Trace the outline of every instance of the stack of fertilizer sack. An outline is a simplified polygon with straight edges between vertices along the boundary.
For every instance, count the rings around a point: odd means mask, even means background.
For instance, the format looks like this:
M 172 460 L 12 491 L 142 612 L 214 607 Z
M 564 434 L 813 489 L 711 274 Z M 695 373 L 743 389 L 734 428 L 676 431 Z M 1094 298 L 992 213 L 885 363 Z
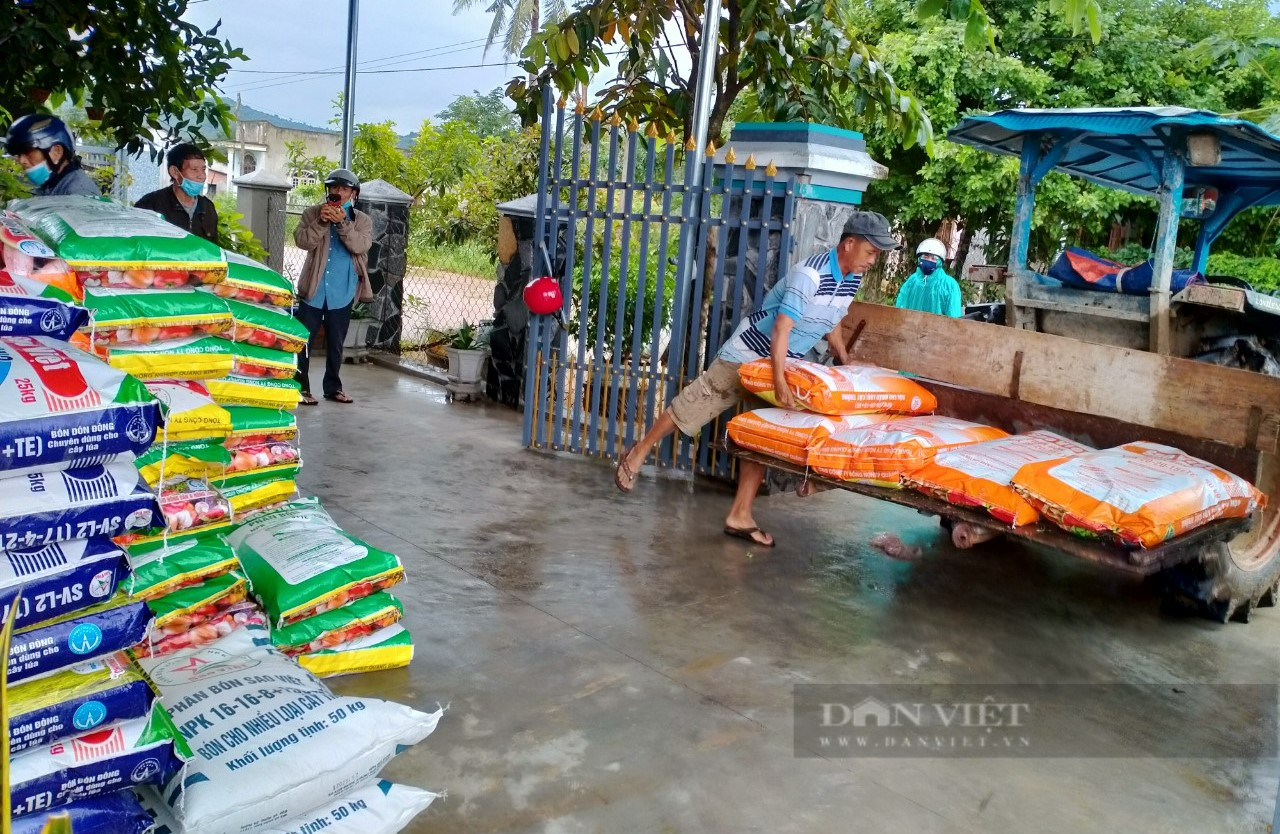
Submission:
M 7 661 L 6 703 L 11 761 L 9 784 L 14 832 L 39 831 L 46 811 L 67 811 L 76 822 L 76 830 L 142 834 L 152 823 L 129 788 L 167 780 L 179 771 L 187 752 L 165 710 L 154 703 L 153 690 L 124 652 L 145 640 L 152 612 L 120 588 L 129 574 L 125 555 L 111 537 L 152 528 L 161 518 L 156 498 L 134 469 L 134 459 L 153 442 L 160 406 L 133 378 L 65 342 L 88 316 L 75 302 L 69 273 L 43 245 L 27 236 L 12 216 L 5 216 L 0 284 L 0 606 L 16 627 Z
M 788 360 L 784 374 L 799 410 L 774 408 L 745 412 L 730 420 L 727 433 L 738 446 L 805 466 L 823 477 L 895 489 L 909 488 L 953 505 L 984 510 L 998 525 L 1021 526 L 1045 520 L 1073 534 L 1102 540 L 1123 548 L 1151 547 L 1217 519 L 1246 517 L 1266 503 L 1266 497 L 1244 479 L 1173 448 L 1139 440 L 1100 451 L 1042 429 L 1012 436 L 999 429 L 932 414 L 938 403 L 929 389 L 894 371 L 862 364 L 829 367 L 801 360 Z M 768 359 L 742 365 L 739 374 L 744 388 L 775 404 L 773 372 Z
M 432 732 L 439 716 L 372 699 L 338 698 L 299 663 L 323 675 L 407 666 L 413 647 L 401 626 L 402 606 L 384 590 L 404 578 L 399 559 L 344 534 L 314 500 L 293 500 L 298 466 L 294 362 L 308 335 L 289 313 L 292 291 L 287 279 L 252 262 L 216 250 L 144 213 L 90 197 L 17 202 L 4 232 L 26 246 L 5 249 L 18 274 L 0 282 L 0 292 L 21 300 L 0 308 L 0 334 L 9 319 L 24 322 L 19 345 L 33 355 L 0 382 L 0 419 L 9 400 L 48 406 L 12 431 L 0 425 L 0 478 L 0 503 L 0 544 L 29 547 L 34 554 L 9 558 L 11 564 L 85 563 L 94 576 L 86 589 L 22 599 L 45 612 L 30 623 L 66 614 L 67 651 L 46 622 L 16 636 L 12 680 L 48 673 L 60 650 L 80 662 L 104 655 L 112 662 L 78 669 L 63 699 L 41 679 L 30 691 L 39 708 L 72 710 L 72 729 L 134 721 L 105 741 L 117 756 L 164 750 L 136 765 L 86 773 L 66 768 L 89 750 L 80 738 L 46 769 L 69 782 L 60 792 L 14 786 L 15 814 L 37 829 L 46 811 L 66 805 L 77 833 L 158 831 L 193 834 L 319 830 L 389 834 L 399 830 L 436 797 L 427 791 L 376 780 L 389 758 Z M 74 445 L 84 432 L 59 427 L 67 411 L 114 404 L 143 413 L 87 417 L 94 435 Z M 50 742 L 59 717 L 25 713 L 14 720 L 29 745 Z M 46 341 L 24 333 L 62 321 L 59 332 L 111 363 L 62 344 L 54 354 Z M 73 359 L 99 389 L 85 395 L 59 373 Z M 81 466 L 59 474 L 73 500 L 67 512 L 50 500 L 61 488 L 40 468 Z M 88 594 L 108 601 L 85 612 L 46 608 L 49 600 L 78 600 Z M 91 538 L 68 558 L 49 549 L 72 535 Z M 72 683 L 123 689 L 108 700 L 89 687 L 83 709 Z M 7 480 L 18 482 L 39 498 L 13 503 L 4 492 Z M 110 503 L 84 517 L 78 497 Z M 87 464 L 114 478 L 81 482 Z M 164 785 L 158 790 L 112 793 L 130 785 Z

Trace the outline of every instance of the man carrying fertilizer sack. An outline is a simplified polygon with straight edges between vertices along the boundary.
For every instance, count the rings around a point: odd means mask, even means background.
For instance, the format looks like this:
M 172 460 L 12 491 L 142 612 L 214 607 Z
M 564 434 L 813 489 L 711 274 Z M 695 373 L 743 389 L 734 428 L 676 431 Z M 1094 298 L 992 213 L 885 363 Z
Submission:
M 930 238 L 923 241 L 917 248 L 918 267 L 902 286 L 896 298 L 896 307 L 960 318 L 964 313 L 959 283 L 945 271 L 942 262 L 946 254 L 946 246 L 937 238 Z
M 340 377 L 344 346 L 354 302 L 372 300 L 373 296 L 367 270 L 368 252 L 372 244 L 372 222 L 368 215 L 353 207 L 360 190 L 359 179 L 348 169 L 335 169 L 325 179 L 327 194 L 325 203 L 305 209 L 295 233 L 296 244 L 307 252 L 298 287 L 298 304 L 295 314 L 313 337 L 323 324 L 326 341 L 326 368 L 323 380 L 324 399 L 343 403 L 354 401 L 342 389 Z M 301 402 L 305 405 L 317 405 L 309 384 L 309 347 L 298 356 L 297 379 L 301 386 Z
M 741 365 L 764 357 L 772 360 L 775 395 L 781 408 L 795 409 L 794 398 L 784 378 L 785 359 L 803 357 L 819 340 L 826 338 L 838 363 L 848 363 L 844 341 L 837 330 L 860 286 L 863 274 L 883 252 L 900 248 L 885 217 L 879 213 L 857 211 L 846 222 L 838 246 L 796 265 L 767 293 L 760 308 L 742 320 L 706 371 L 680 392 L 641 440 L 625 451 L 615 471 L 615 484 L 623 493 L 633 490 L 639 469 L 654 446 L 677 429 L 691 438 L 710 421 L 746 398 L 737 373 Z M 725 520 L 724 533 L 767 547 L 775 545 L 773 537 L 758 527 L 751 511 L 766 471 L 762 464 L 740 460 L 737 494 Z
M 199 147 L 190 143 L 183 143 L 171 148 L 166 157 L 167 169 L 172 181 L 171 185 L 146 194 L 136 202 L 135 207 L 157 212 L 169 223 L 214 243 L 218 243 L 218 217 L 215 205 L 204 193 L 208 171 L 206 157 Z
M 51 196 L 74 195 L 102 196 L 99 187 L 83 168 L 75 152 L 74 140 L 66 125 L 57 117 L 40 114 L 29 114 L 18 119 L 10 127 L 5 139 L 5 152 L 13 157 L 22 167 L 27 178 L 35 187 L 34 196 Z

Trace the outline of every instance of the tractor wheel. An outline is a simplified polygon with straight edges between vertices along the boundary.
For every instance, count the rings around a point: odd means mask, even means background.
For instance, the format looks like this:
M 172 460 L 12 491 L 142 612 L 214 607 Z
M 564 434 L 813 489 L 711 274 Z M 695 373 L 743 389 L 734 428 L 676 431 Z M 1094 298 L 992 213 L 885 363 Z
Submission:
M 1198 560 L 1174 567 L 1166 572 L 1164 590 L 1164 610 L 1173 613 L 1197 613 L 1225 623 L 1231 621 L 1248 622 L 1256 608 L 1276 606 L 1280 590 L 1280 455 L 1266 454 L 1261 462 L 1257 485 L 1272 502 L 1261 512 L 1252 529 L 1229 541 L 1206 547 Z

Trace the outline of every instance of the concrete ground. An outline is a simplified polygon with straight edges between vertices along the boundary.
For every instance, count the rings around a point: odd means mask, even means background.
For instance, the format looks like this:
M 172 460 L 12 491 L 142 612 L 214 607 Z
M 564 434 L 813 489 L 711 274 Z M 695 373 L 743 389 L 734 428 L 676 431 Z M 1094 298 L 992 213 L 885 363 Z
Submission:
M 609 465 L 522 450 L 518 414 L 497 407 L 445 403 L 442 388 L 385 369 L 348 366 L 343 379 L 357 403 L 302 409 L 303 490 L 317 495 L 349 531 L 402 556 L 410 579 L 400 590 L 418 650 L 412 668 L 335 680 L 338 691 L 376 695 L 420 706 L 450 705 L 435 735 L 388 766 L 388 778 L 449 793 L 406 829 L 412 832 L 868 832 L 1266 832 L 1277 792 L 1276 761 L 1183 758 L 895 759 L 797 757 L 792 740 L 792 687 L 801 683 L 1158 683 L 1180 693 L 1203 683 L 1276 683 L 1280 609 L 1262 610 L 1248 626 L 1162 618 L 1151 589 L 1070 559 L 996 543 L 975 551 L 954 551 L 930 518 L 844 493 L 762 500 L 758 519 L 780 539 L 776 551 L 758 549 L 720 534 L 727 494 L 713 486 L 646 474 L 631 497 L 615 493 Z M 1193 756 L 1212 738 L 1251 733 L 1248 714 L 1221 699 L 1213 709 L 1177 709 L 1136 724 L 1124 705 L 1102 696 L 1081 703 L 1091 735 L 1123 752 L 1158 737 Z M 890 561 L 866 542 L 886 529 L 926 548 L 921 562 Z

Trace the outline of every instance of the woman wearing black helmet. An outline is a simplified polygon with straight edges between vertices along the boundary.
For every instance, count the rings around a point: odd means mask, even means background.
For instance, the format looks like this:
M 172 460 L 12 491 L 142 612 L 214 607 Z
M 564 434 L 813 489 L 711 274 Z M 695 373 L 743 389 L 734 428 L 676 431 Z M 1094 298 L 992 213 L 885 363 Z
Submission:
M 35 187 L 35 196 L 79 195 L 102 196 L 99 187 L 83 168 L 75 153 L 74 141 L 66 125 L 57 117 L 40 114 L 29 114 L 18 119 L 11 126 L 5 138 L 5 152 L 15 158 L 23 168 L 28 179 Z

